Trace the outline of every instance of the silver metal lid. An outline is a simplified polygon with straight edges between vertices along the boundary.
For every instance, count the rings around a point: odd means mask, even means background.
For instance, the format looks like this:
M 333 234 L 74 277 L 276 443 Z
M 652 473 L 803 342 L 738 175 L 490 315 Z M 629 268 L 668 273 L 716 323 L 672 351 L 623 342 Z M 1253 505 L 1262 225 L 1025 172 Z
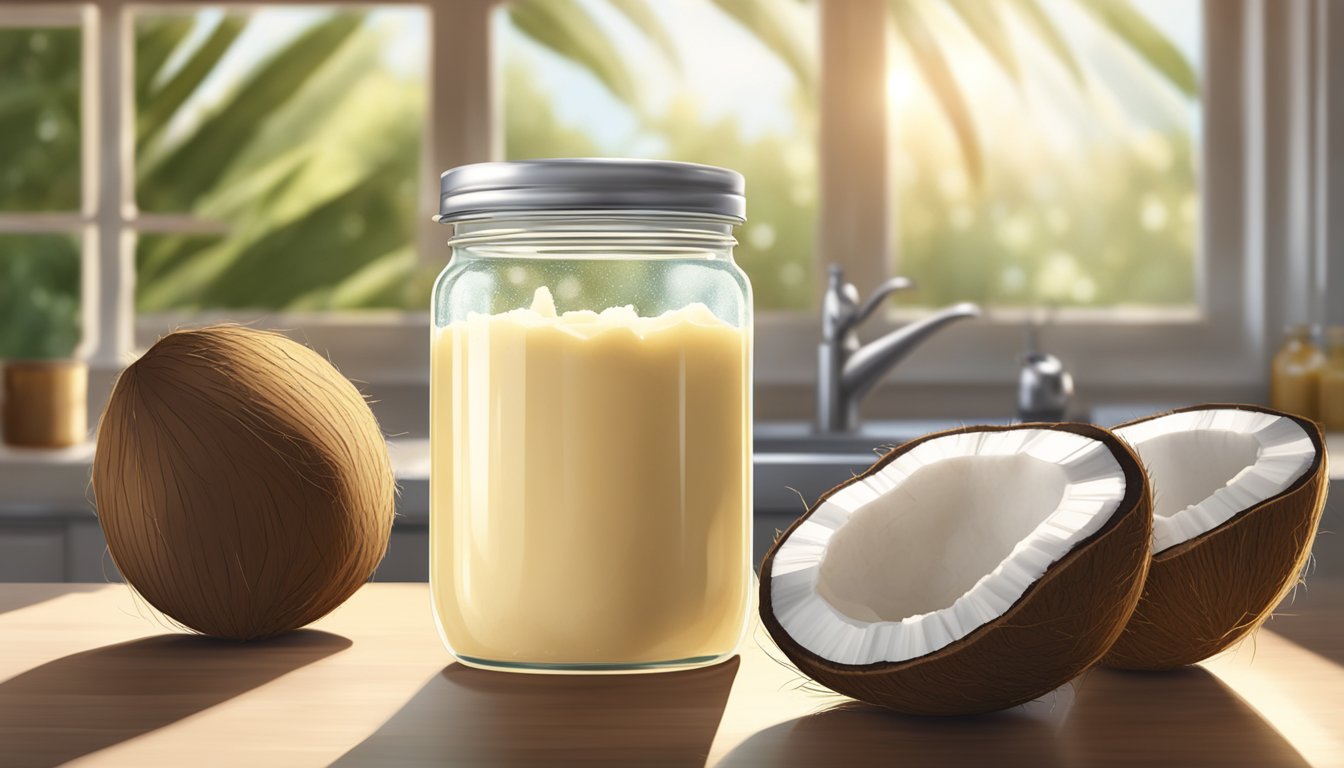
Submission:
M 713 166 L 668 161 L 582 158 L 480 163 L 457 167 L 442 173 L 438 222 L 449 222 L 507 212 L 590 211 L 635 211 L 677 214 L 701 214 L 732 219 L 740 223 L 745 220 L 745 183 L 741 173 Z

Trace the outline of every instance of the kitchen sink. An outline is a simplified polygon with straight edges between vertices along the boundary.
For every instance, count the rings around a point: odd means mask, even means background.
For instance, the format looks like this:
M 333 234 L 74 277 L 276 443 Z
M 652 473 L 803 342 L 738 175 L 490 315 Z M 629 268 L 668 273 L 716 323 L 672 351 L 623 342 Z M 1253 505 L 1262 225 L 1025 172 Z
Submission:
M 754 431 L 754 560 L 758 564 L 779 530 L 784 529 L 824 492 L 868 467 L 887 450 L 922 435 L 967 424 L 1008 424 L 1008 419 L 978 419 L 974 420 L 912 420 L 867 422 L 851 433 L 817 434 L 809 422 L 757 422 Z
M 775 512 L 793 511 L 800 512 L 823 492 L 869 466 L 887 450 L 922 435 L 967 424 L 1008 424 L 1008 419 L 960 420 L 913 420 L 868 422 L 854 432 L 818 434 L 808 422 L 763 422 L 756 425 L 754 432 L 754 489 L 756 510 Z

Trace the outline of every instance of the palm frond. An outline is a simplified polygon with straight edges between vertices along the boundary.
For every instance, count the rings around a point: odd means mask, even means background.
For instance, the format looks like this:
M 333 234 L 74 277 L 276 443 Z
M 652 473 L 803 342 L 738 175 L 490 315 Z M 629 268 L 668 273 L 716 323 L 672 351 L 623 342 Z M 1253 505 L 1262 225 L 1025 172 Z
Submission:
M 139 100 L 137 114 L 137 141 L 142 147 L 159 134 L 186 100 L 193 94 L 231 47 L 247 26 L 249 17 L 230 14 L 224 17 L 210 35 L 173 76 L 159 88 L 145 93 Z
M 1086 89 L 1086 80 L 1083 69 L 1080 63 L 1058 27 L 1040 4 L 1040 0 L 1010 0 L 1018 15 L 1034 33 L 1038 40 L 1044 44 L 1058 62 L 1065 67 L 1080 89 Z
M 1191 63 L 1169 38 L 1126 0 L 1076 0 L 1081 7 L 1091 13 L 1102 26 L 1122 41 L 1141 59 L 1186 96 L 1192 98 L 1198 96 L 1198 82 Z
M 905 41 L 922 76 L 951 126 L 955 135 L 970 177 L 978 182 L 982 178 L 983 164 L 980 145 L 972 112 L 940 44 L 916 7 L 905 0 L 889 0 L 890 15 L 896 30 Z
M 141 102 L 152 86 L 162 69 L 178 46 L 187 38 L 196 22 L 193 17 L 177 15 L 152 16 L 137 20 L 134 68 L 134 85 L 137 102 Z
M 769 0 L 713 0 L 714 4 L 726 14 L 736 20 L 789 67 L 806 94 L 814 91 L 816 78 L 816 64 L 809 41 L 811 36 L 800 22 L 800 17 L 783 4 Z
M 981 0 L 943 0 L 959 16 L 967 28 L 1015 84 L 1021 86 L 1021 71 L 1009 30 L 1000 14 L 999 5 Z
M 523 34 L 561 56 L 579 64 L 590 72 L 618 98 L 629 104 L 637 104 L 639 97 L 630 68 L 624 60 L 614 42 L 607 36 L 585 8 L 574 0 L 520 0 L 509 6 L 509 16 L 513 23 Z
M 163 210 L 178 206 L 188 206 L 213 187 L 238 156 L 238 152 L 262 129 L 268 116 L 293 97 L 363 23 L 364 14 L 340 13 L 308 29 L 253 71 L 228 100 L 198 125 L 193 133 L 141 174 L 140 185 L 142 203 L 148 210 Z
M 246 244 L 213 279 L 208 287 L 212 305 L 231 307 L 284 307 L 316 286 L 337 285 L 366 266 L 370 255 L 391 252 L 405 244 L 409 229 L 407 214 L 393 191 L 404 169 L 395 161 L 373 171 L 346 192 L 310 210 L 305 216 L 288 224 L 269 228 L 264 235 Z M 262 282 L 256 278 L 264 273 L 268 278 Z
M 658 17 L 647 0 L 606 0 L 610 5 L 618 11 L 647 37 L 675 67 L 680 67 L 679 55 L 677 47 L 670 33 Z

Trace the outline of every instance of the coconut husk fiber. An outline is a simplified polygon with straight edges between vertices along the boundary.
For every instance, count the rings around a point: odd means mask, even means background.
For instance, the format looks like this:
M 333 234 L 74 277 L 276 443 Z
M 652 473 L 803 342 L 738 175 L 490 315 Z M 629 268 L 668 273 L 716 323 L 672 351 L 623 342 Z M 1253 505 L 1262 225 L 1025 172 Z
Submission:
M 369 578 L 386 551 L 394 511 L 395 485 L 386 445 L 371 410 L 355 387 L 316 352 L 281 335 L 235 326 L 217 326 L 168 334 L 125 370 L 114 387 L 100 424 L 93 470 L 93 485 L 99 519 L 114 563 L 129 583 L 150 604 L 185 627 L 216 637 L 246 640 L 269 637 L 312 622 L 338 606 Z
M 1154 555 L 1142 599 L 1120 638 L 1103 660 L 1104 666 L 1140 670 L 1167 670 L 1199 662 L 1238 643 L 1260 626 L 1295 586 L 1307 562 L 1324 507 L 1328 485 L 1327 459 L 1323 436 L 1318 424 L 1296 416 L 1251 405 L 1205 405 L 1181 410 L 1198 410 L 1231 408 L 1267 413 L 1292 419 L 1306 431 L 1317 454 L 1305 474 L 1282 492 L 1245 510 L 1210 531 Z
M 1036 699 L 1065 683 L 1099 660 L 1119 635 L 1137 603 L 1148 566 L 1151 534 L 1151 503 L 1146 476 L 1129 446 L 1106 430 L 1085 424 L 1054 423 L 996 427 L 970 427 L 929 435 L 896 448 L 859 477 L 867 477 L 926 440 L 962 432 L 1028 428 L 1068 431 L 1100 441 L 1113 453 L 1125 475 L 1125 496 L 1106 524 L 1050 567 L 1004 614 L 936 652 L 903 662 L 858 665 L 838 664 L 813 653 L 790 638 L 774 614 L 771 601 L 772 561 L 781 544 L 829 497 L 854 479 L 828 492 L 781 536 L 764 560 L 760 577 L 760 612 L 763 623 L 783 652 L 803 673 L 836 692 L 911 715 L 964 715 L 1000 710 Z

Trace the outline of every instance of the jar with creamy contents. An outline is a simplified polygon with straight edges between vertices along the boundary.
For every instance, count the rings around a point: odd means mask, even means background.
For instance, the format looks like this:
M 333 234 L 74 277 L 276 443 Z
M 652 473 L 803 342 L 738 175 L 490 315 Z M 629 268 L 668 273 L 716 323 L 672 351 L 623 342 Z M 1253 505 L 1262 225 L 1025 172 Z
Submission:
M 452 260 L 437 282 L 433 302 L 431 424 L 431 582 L 435 614 L 444 642 L 459 661 L 476 666 L 522 670 L 622 671 L 685 667 L 712 663 L 733 654 L 747 624 L 751 567 L 751 302 L 748 281 L 732 260 L 732 228 L 744 219 L 742 176 L 722 169 L 663 161 L 551 160 L 464 166 L 443 175 L 440 220 L 452 225 Z

